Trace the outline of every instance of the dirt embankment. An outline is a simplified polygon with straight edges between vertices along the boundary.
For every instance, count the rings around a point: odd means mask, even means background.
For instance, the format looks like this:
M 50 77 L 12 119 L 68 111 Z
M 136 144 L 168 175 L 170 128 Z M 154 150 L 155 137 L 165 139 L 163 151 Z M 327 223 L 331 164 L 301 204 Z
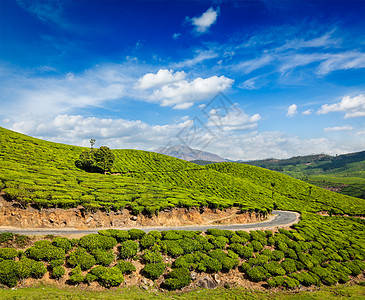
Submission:
M 25 209 L 20 208 L 14 203 L 8 202 L 0 196 L 0 226 L 5 226 L 23 228 L 77 228 L 79 229 L 117 227 L 133 228 L 145 226 L 166 226 L 199 225 L 238 224 L 257 222 L 267 220 L 265 216 L 255 213 L 241 213 L 239 208 L 232 208 L 222 211 L 220 210 L 192 208 L 188 209 L 182 208 L 165 209 L 156 216 L 149 217 L 142 214 L 134 217 L 126 208 L 120 211 L 114 212 L 97 211 L 93 213 L 87 211 L 82 207 L 71 209 L 42 209 L 41 211 L 30 207 Z

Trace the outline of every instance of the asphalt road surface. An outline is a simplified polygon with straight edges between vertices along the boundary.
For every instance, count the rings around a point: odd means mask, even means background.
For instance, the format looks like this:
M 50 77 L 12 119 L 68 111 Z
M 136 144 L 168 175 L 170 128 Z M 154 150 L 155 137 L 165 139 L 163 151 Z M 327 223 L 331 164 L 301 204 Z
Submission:
M 272 229 L 276 227 L 284 227 L 298 222 L 300 214 L 288 211 L 272 211 L 273 216 L 270 220 L 261 222 L 241 224 L 223 225 L 204 225 L 169 227 L 135 227 L 143 230 L 147 232 L 154 230 L 162 231 L 171 230 L 196 230 L 205 231 L 211 228 L 230 230 L 253 230 Z M 85 235 L 98 232 L 100 230 L 109 228 L 101 228 L 82 230 L 72 228 L 58 229 L 49 229 L 37 228 L 33 229 L 15 228 L 7 228 L 5 229 L 0 227 L 0 233 L 5 232 L 11 232 L 16 234 L 29 235 L 57 235 L 61 236 L 74 235 Z M 132 228 L 113 228 L 116 229 L 127 230 Z

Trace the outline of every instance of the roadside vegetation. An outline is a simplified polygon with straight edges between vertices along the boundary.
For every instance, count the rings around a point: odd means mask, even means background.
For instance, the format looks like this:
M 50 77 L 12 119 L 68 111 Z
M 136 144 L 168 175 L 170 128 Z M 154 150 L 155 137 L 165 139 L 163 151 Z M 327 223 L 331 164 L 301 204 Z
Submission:
M 42 279 L 45 275 L 57 282 L 63 278 L 68 285 L 86 285 L 96 282 L 101 286 L 107 288 L 119 286 L 129 277 L 140 275 L 155 282 L 154 287 L 169 290 L 177 290 L 189 285 L 201 276 L 219 274 L 222 279 L 231 272 L 236 272 L 245 280 L 259 282 L 268 289 L 280 287 L 285 290 L 291 290 L 303 286 L 331 286 L 363 278 L 365 267 L 365 221 L 357 218 L 343 217 L 324 217 L 309 213 L 303 213 L 299 224 L 295 224 L 291 230 L 280 229 L 275 234 L 271 231 L 236 231 L 209 229 L 205 232 L 172 230 L 159 232 L 154 230 L 147 234 L 138 228 L 126 231 L 111 229 L 99 231 L 99 234 L 90 234 L 77 239 L 70 239 L 63 237 L 52 237 L 34 242 L 27 240 L 19 250 L 18 240 L 22 237 L 7 233 L 0 234 L 0 283 L 12 288 L 28 278 Z M 223 286 L 229 287 L 232 283 L 222 281 Z M 196 275 L 193 281 L 191 276 L 193 271 Z

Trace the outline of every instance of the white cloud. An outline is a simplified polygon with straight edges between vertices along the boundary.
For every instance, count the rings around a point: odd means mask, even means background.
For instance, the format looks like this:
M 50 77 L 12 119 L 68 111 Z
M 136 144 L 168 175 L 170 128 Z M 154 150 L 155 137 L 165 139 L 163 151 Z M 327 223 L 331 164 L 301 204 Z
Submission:
M 241 111 L 233 110 L 227 114 L 221 115 L 221 112 L 214 109 L 209 112 L 210 116 L 208 120 L 207 126 L 216 129 L 226 131 L 252 130 L 257 129 L 257 123 L 261 118 L 260 114 L 255 114 L 250 116 L 245 113 Z
M 327 132 L 344 131 L 348 131 L 353 130 L 353 127 L 348 125 L 344 126 L 340 126 L 330 127 L 324 128 L 324 131 Z
M 146 89 L 163 86 L 167 84 L 178 82 L 186 78 L 186 74 L 184 71 L 178 72 L 173 73 L 175 72 L 173 70 L 161 69 L 155 74 L 153 73 L 148 73 L 138 80 L 138 84 L 136 86 L 141 89 Z
M 223 76 L 213 76 L 206 78 L 199 77 L 192 80 L 185 79 L 187 75 L 185 72 L 175 72 L 172 70 L 159 70 L 156 74 L 149 73 L 145 75 L 138 80 L 137 88 L 142 89 L 155 88 L 144 98 L 148 101 L 158 103 L 162 106 L 170 106 L 176 109 L 185 109 L 191 107 L 194 103 L 211 97 L 218 93 L 227 89 L 232 86 L 233 80 Z
M 186 20 L 191 22 L 194 27 L 195 25 L 195 31 L 198 33 L 206 33 L 210 26 L 216 22 L 219 12 L 219 7 L 216 11 L 211 7 L 199 17 L 195 17 L 191 18 L 187 17 Z
M 196 55 L 192 58 L 191 59 L 187 59 L 183 61 L 176 63 L 172 64 L 172 67 L 177 68 L 191 67 L 196 65 L 206 60 L 209 60 L 218 57 L 218 54 L 211 50 L 206 50 L 208 51 L 197 51 Z
M 263 67 L 269 64 L 273 61 L 273 56 L 268 54 L 265 54 L 260 57 L 250 60 L 239 63 L 232 66 L 233 68 L 242 71 L 244 75 L 245 74 L 251 73 L 253 71 Z
M 313 113 L 313 110 L 311 109 L 309 109 L 307 110 L 303 112 L 302 111 L 302 115 L 309 115 Z
M 295 116 L 298 112 L 297 109 L 297 105 L 295 104 L 291 104 L 293 105 L 289 106 L 289 108 L 288 108 L 286 116 L 291 117 Z
M 343 97 L 343 98 L 340 102 L 332 104 L 328 104 L 322 105 L 320 109 L 317 112 L 317 114 L 326 114 L 332 112 L 340 112 L 345 113 L 345 119 L 349 118 L 358 117 L 365 117 L 365 94 L 361 94 L 359 95 L 351 98 L 350 96 Z
M 65 115 L 58 115 L 50 121 L 23 121 L 15 123 L 9 128 L 13 130 L 48 140 L 75 145 L 87 146 L 90 138 L 96 138 L 98 146 L 106 145 L 112 148 L 123 148 L 141 149 L 156 148 L 167 143 L 169 139 L 175 137 L 177 134 L 190 120 L 184 120 L 178 124 L 155 125 L 150 125 L 139 120 L 112 119 L 91 117 L 84 117 L 80 115 Z
M 331 72 L 338 70 L 344 70 L 358 68 L 365 68 L 365 53 L 361 53 L 356 51 L 349 51 L 341 53 L 334 54 L 330 54 L 326 60 L 320 64 L 318 68 L 317 73 L 321 75 L 325 75 Z
M 279 47 L 274 50 L 278 52 L 283 51 L 290 49 L 312 48 L 316 48 L 321 47 L 327 48 L 333 46 L 337 46 L 340 44 L 341 40 L 331 38 L 332 35 L 334 31 L 333 29 L 332 31 L 328 32 L 323 35 L 322 36 L 307 40 L 301 39 L 295 39 L 290 41 L 286 41 L 284 45 Z
M 172 36 L 172 38 L 176 40 L 177 39 L 180 37 L 181 33 L 174 33 Z

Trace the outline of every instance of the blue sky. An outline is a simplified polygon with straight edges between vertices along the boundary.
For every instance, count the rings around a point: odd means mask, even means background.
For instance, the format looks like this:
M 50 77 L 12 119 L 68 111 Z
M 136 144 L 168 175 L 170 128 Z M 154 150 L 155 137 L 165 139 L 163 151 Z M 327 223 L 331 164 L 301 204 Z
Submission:
M 226 158 L 248 160 L 273 157 L 282 158 L 317 153 L 337 154 L 365 150 L 365 1 L 274 1 L 114 1 L 0 0 L 0 126 L 48 140 L 77 145 L 87 145 L 90 138 L 98 140 L 96 146 L 106 145 L 112 148 L 129 148 L 151 150 L 163 146 L 181 144 L 216 153 Z

